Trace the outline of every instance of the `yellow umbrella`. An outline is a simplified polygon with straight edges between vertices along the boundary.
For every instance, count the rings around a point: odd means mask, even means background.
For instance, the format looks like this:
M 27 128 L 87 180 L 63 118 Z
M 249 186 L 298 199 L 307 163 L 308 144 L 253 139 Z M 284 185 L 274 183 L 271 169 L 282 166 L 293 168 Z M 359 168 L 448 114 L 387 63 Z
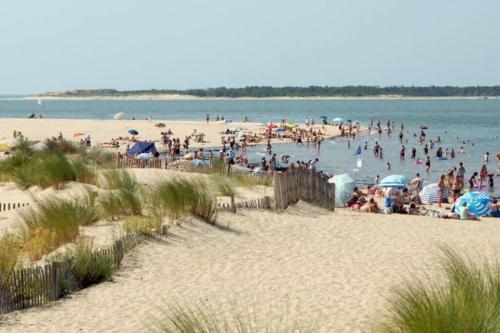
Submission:
M 0 143 L 0 151 L 5 152 L 11 151 L 10 150 L 9 146 L 5 143 Z

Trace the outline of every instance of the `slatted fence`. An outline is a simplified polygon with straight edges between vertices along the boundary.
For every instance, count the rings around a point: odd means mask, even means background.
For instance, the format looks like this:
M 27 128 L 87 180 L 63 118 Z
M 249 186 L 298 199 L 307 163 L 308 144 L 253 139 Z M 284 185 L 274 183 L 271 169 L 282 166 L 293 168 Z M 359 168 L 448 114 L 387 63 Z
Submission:
M 45 265 L 13 270 L 8 276 L 0 276 L 0 314 L 42 305 L 59 299 L 65 295 L 83 288 L 76 281 L 72 268 L 74 262 L 74 258 L 70 258 L 63 261 L 55 261 Z M 96 261 L 105 258 L 112 261 L 114 268 L 119 267 L 126 253 L 130 252 L 134 248 L 145 238 L 145 236 L 134 234 L 128 234 L 117 241 L 110 247 L 92 253 L 92 260 Z M 166 228 L 160 230 L 151 232 L 149 236 L 159 236 L 166 233 Z
M 28 206 L 29 206 L 29 203 L 12 202 L 8 202 L 8 203 L 3 202 L 1 203 L 0 204 L 0 212 L 13 210 Z
M 313 170 L 302 168 L 293 168 L 281 173 L 274 173 L 274 200 L 276 209 L 284 210 L 290 205 L 294 204 L 301 200 L 321 207 L 333 211 L 335 210 L 335 187 L 333 183 L 328 183 L 326 177 L 321 173 Z
M 272 200 L 270 196 L 266 196 L 261 198 L 253 200 L 249 200 L 240 202 L 237 202 L 233 205 L 229 203 L 218 203 L 218 211 L 233 212 L 238 209 L 246 208 L 251 209 L 272 209 Z

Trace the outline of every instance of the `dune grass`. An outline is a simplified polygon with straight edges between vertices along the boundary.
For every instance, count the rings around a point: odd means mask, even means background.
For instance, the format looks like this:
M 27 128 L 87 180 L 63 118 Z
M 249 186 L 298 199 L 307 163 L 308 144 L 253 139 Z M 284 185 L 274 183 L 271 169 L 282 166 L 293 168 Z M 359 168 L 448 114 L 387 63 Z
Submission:
M 160 217 L 152 216 L 130 216 L 125 220 L 124 229 L 127 233 L 136 233 L 136 234 L 148 237 L 153 237 L 154 234 L 158 235 L 161 234 L 162 223 L 162 219 Z
M 119 218 L 123 216 L 142 215 L 143 211 L 143 195 L 141 192 L 139 185 L 133 176 L 125 170 L 112 169 L 104 171 L 103 175 L 106 187 L 113 190 L 100 196 L 98 201 L 102 211 L 103 216 L 111 220 Z
M 191 213 L 209 223 L 215 223 L 217 203 L 214 195 L 210 190 L 207 183 L 200 179 L 190 180 L 183 178 L 178 178 L 161 183 L 152 189 L 149 195 L 152 198 L 150 202 L 155 206 L 154 210 L 159 214 L 167 217 L 172 221 L 181 220 Z
M 11 234 L 5 234 L 0 237 L 0 287 L 8 285 L 11 273 L 16 266 L 21 249 L 22 242 L 18 236 Z
M 388 314 L 377 328 L 377 332 L 400 333 L 455 332 L 462 333 L 472 332 L 479 333 L 500 332 L 500 267 L 498 263 L 485 261 L 478 264 L 469 258 L 460 255 L 448 248 L 442 248 L 441 266 L 444 274 L 443 278 L 431 276 L 424 280 L 415 278 L 407 283 L 402 287 L 395 289 L 389 298 Z
M 261 333 L 316 332 L 315 325 L 304 325 L 299 324 L 292 318 L 287 318 L 284 310 L 281 318 L 272 318 L 268 316 L 261 317 L 252 309 L 247 310 L 244 315 L 228 312 L 218 311 L 204 303 L 196 307 L 183 306 L 176 304 L 166 306 L 163 310 L 163 319 L 155 324 L 152 331 L 156 333 Z
M 216 193 L 221 196 L 227 196 L 232 197 L 236 196 L 237 192 L 233 183 L 228 177 L 218 176 L 219 177 L 214 177 L 212 178 L 215 188 Z
M 30 253 L 33 259 L 37 259 L 61 245 L 75 240 L 79 234 L 79 225 L 90 225 L 97 221 L 100 217 L 96 204 L 95 198 L 95 194 L 90 192 L 83 196 L 78 198 L 68 199 L 50 198 L 37 203 L 36 206 L 19 212 L 20 217 L 25 226 L 25 250 Z
M 94 251 L 91 243 L 83 242 L 79 242 L 74 251 L 69 254 L 73 259 L 73 263 L 71 267 L 71 270 L 76 280 L 82 289 L 90 285 L 99 283 L 103 281 L 109 281 L 112 279 L 112 275 L 116 268 L 114 264 L 114 258 L 110 255 L 99 254 Z

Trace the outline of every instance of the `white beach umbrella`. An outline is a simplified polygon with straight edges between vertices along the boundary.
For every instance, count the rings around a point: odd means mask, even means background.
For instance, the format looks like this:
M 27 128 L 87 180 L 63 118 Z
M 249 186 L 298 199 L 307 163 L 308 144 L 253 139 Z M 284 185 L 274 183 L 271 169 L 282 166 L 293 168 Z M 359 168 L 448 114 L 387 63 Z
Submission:
M 114 121 L 115 120 L 123 120 L 125 117 L 125 113 L 121 112 L 117 113 L 113 116 Z

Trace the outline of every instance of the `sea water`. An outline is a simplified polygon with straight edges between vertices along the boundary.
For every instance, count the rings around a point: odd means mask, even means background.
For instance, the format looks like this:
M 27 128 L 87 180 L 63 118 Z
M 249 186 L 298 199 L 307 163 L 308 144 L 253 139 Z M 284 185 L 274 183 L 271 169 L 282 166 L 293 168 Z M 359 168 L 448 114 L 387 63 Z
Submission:
M 289 99 L 265 100 L 245 99 L 229 100 L 69 100 L 43 100 L 40 106 L 37 101 L 17 98 L 0 98 L 0 118 L 15 117 L 24 118 L 33 113 L 37 115 L 42 114 L 45 118 L 110 119 L 115 113 L 124 112 L 128 118 L 144 119 L 148 117 L 165 120 L 194 120 L 203 121 L 208 113 L 212 119 L 221 115 L 227 120 L 242 121 L 246 115 L 250 121 L 263 123 L 285 119 L 291 122 L 304 122 L 306 118 L 321 122 L 321 116 L 325 116 L 330 120 L 337 117 L 359 121 L 365 128 L 371 119 L 380 120 L 383 127 L 390 118 L 396 125 L 392 138 L 385 135 L 360 135 L 348 145 L 347 140 L 336 139 L 324 141 L 319 152 L 314 145 L 273 145 L 273 153 L 291 155 L 293 161 L 320 158 L 319 168 L 334 173 L 348 173 L 358 179 L 373 179 L 377 174 L 381 176 L 397 173 L 405 174 L 411 178 L 419 171 L 427 182 L 436 182 L 441 174 L 463 162 L 467 171 L 466 178 L 481 168 L 483 155 L 490 152 L 490 161 L 487 165 L 489 172 L 494 173 L 498 167 L 496 155 L 500 150 L 500 99 L 427 99 L 361 100 Z M 424 158 L 422 146 L 418 144 L 413 134 L 419 134 L 420 126 L 428 126 L 427 138 L 434 139 L 440 136 L 443 144 L 436 144 L 436 148 L 430 151 L 432 165 L 430 175 L 425 174 L 424 167 L 409 158 L 414 145 L 417 149 L 417 158 Z M 456 149 L 456 159 L 440 160 L 435 159 L 435 151 L 439 147 Z M 400 122 L 405 123 L 406 160 L 399 160 L 400 143 L 398 136 Z M 265 147 L 259 146 L 249 149 L 249 159 L 256 162 L 265 154 Z M 380 142 L 384 152 L 384 160 L 375 159 L 371 150 L 375 141 Z M 366 140 L 369 145 L 368 151 L 362 150 L 361 156 L 353 155 L 358 145 L 364 146 Z M 500 195 L 500 177 L 495 177 L 495 194 Z M 466 154 L 460 154 L 460 148 L 463 144 Z M 387 170 L 387 161 L 391 162 L 391 171 Z M 361 158 L 361 168 L 357 165 Z

